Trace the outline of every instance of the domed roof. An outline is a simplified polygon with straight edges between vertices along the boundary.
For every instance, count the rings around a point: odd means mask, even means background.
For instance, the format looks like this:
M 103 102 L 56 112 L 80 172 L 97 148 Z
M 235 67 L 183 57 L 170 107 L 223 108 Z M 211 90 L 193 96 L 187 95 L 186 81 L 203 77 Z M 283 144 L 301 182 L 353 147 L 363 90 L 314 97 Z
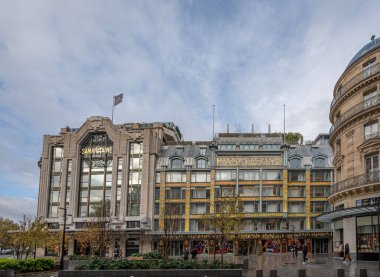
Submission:
M 350 66 L 373 49 L 380 48 L 380 37 L 373 40 L 372 40 L 368 43 L 353 57 L 349 63 L 346 68 L 350 67 Z

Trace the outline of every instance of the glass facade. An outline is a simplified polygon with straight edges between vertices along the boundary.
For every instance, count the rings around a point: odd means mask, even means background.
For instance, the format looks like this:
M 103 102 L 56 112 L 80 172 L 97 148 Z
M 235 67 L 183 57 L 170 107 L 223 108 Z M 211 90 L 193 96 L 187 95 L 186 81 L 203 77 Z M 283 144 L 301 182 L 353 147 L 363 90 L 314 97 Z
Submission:
M 108 216 L 110 212 L 110 205 L 105 203 L 110 203 L 111 198 L 112 176 L 112 165 L 113 161 L 112 150 L 113 144 L 106 133 L 96 134 L 90 135 L 81 147 L 81 161 L 79 195 L 79 204 L 78 217 L 90 217 L 95 215 L 97 207 L 104 202 L 105 212 Z
M 141 188 L 142 168 L 143 164 L 142 160 L 143 150 L 143 142 L 134 142 L 130 143 L 129 154 L 129 175 L 128 184 L 127 207 L 127 216 L 136 216 L 140 215 L 140 210 Z
M 62 171 L 63 161 L 63 147 L 57 146 L 52 148 L 51 154 L 50 175 L 49 194 L 48 215 L 49 218 L 54 218 L 58 217 L 59 211 L 60 202 L 61 186 Z

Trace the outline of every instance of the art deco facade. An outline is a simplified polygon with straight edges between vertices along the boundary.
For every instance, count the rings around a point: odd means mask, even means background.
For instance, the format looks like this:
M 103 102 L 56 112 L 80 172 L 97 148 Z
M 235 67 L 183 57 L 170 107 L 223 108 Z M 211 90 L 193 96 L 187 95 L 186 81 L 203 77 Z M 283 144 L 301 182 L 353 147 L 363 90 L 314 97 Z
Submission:
M 380 106 L 379 98 L 380 84 L 380 38 L 373 40 L 366 45 L 354 56 L 337 82 L 334 89 L 334 96 L 330 109 L 330 120 L 333 125 L 330 131 L 330 143 L 334 152 L 335 182 L 328 200 L 334 206 L 334 211 L 323 215 L 317 219 L 326 222 L 334 221 L 334 251 L 338 250 L 339 242 L 351 244 L 351 252 L 357 255 L 357 259 L 378 259 L 379 234 L 376 201 L 380 200 L 379 156 L 380 142 L 379 130 Z
M 114 241 L 108 248 L 111 256 L 117 247 L 124 256 L 137 251 L 161 250 L 167 207 L 174 208 L 178 219 L 172 251 L 174 255 L 182 254 L 184 247 L 197 246 L 201 252 L 211 254 L 223 251 L 238 254 L 259 254 L 263 251 L 274 252 L 286 252 L 292 240 L 307 243 L 313 253 L 329 253 L 332 249 L 332 235 L 330 225 L 315 221 L 318 215 L 329 210 L 327 196 L 333 180 L 331 147 L 326 143 L 329 135 L 320 135 L 314 142 L 307 145 L 288 145 L 283 143 L 281 135 L 248 133 L 240 134 L 218 134 L 213 141 L 197 142 L 184 142 L 177 127 L 170 123 L 132 124 L 113 125 L 108 118 L 90 117 L 79 129 L 63 128 L 57 136 L 45 136 L 40 164 L 41 169 L 38 214 L 48 222 L 50 228 L 62 228 L 63 211 L 60 207 L 66 206 L 69 214 L 67 233 L 73 233 L 85 230 L 87 221 L 91 220 L 94 205 L 105 200 L 110 203 L 107 213 L 114 218 L 113 224 L 115 232 Z M 203 217 L 216 212 L 218 205 L 225 195 L 235 195 L 243 208 L 243 221 L 240 232 L 223 245 L 217 243 L 212 233 L 204 223 Z M 77 243 L 71 238 L 68 254 L 78 253 Z M 120 232 L 128 234 L 128 240 L 118 236 Z M 149 234 L 149 241 L 142 238 Z

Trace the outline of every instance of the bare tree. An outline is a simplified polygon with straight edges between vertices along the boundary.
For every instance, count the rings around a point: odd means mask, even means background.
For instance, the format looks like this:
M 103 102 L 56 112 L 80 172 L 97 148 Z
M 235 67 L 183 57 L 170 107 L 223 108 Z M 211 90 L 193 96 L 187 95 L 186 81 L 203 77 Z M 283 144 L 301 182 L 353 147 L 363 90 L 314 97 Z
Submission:
M 164 219 L 163 217 L 164 225 L 163 234 L 162 238 L 164 242 L 164 252 L 163 254 L 164 260 L 167 260 L 170 255 L 172 254 L 173 242 L 175 240 L 177 232 L 179 231 L 181 217 L 180 213 L 180 209 L 178 203 L 167 203 L 165 204 L 164 213 Z

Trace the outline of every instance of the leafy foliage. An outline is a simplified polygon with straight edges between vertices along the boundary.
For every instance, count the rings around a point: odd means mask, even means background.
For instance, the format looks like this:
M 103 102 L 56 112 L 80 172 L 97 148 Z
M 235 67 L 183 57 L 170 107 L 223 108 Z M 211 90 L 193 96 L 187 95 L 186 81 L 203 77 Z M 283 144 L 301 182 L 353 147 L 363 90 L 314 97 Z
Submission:
M 285 133 L 285 141 L 290 144 L 302 144 L 303 142 L 303 135 L 297 132 L 287 132 L 289 133 Z
M 16 273 L 35 272 L 45 271 L 54 269 L 55 263 L 54 261 L 50 259 L 45 259 L 39 258 L 41 259 L 16 260 L 12 259 L 0 259 L 0 270 L 5 270 L 14 269 Z
M 192 261 L 179 259 L 155 260 L 138 260 L 116 259 L 118 260 L 96 258 L 91 260 L 88 264 L 78 266 L 76 269 L 79 270 L 90 270 L 113 269 L 208 269 L 231 268 L 236 268 L 235 264 L 231 263 L 223 263 L 219 261 L 214 261 L 210 262 L 206 260 L 200 261 Z

